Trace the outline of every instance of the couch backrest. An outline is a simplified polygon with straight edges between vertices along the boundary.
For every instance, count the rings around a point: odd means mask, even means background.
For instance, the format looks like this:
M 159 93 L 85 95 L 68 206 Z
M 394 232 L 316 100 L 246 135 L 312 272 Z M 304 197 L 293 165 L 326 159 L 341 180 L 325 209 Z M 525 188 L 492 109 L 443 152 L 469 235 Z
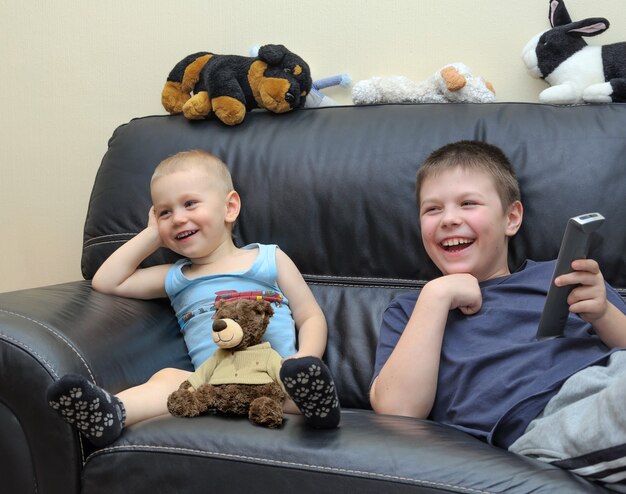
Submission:
M 389 105 L 306 109 L 278 116 L 261 110 L 249 113 L 241 126 L 227 127 L 214 120 L 191 122 L 180 116 L 154 116 L 134 120 L 116 129 L 96 178 L 85 226 L 82 266 L 84 277 L 91 278 L 106 256 L 144 227 L 150 203 L 149 178 L 158 161 L 183 149 L 202 148 L 215 153 L 228 163 L 244 204 L 236 230 L 239 244 L 253 242 L 276 243 L 289 254 L 307 277 L 329 320 L 330 339 L 326 358 L 337 377 L 343 406 L 368 407 L 367 395 L 380 319 L 387 303 L 402 290 L 419 289 L 420 283 L 438 274 L 420 246 L 414 195 L 415 172 L 425 156 L 440 145 L 462 139 L 481 139 L 502 147 L 513 163 L 520 181 L 525 209 L 524 225 L 511 244 L 510 263 L 513 269 L 526 258 L 541 260 L 555 258 L 568 217 L 597 210 L 608 218 L 600 231 L 604 241 L 591 253 L 602 265 L 606 279 L 620 290 L 626 287 L 626 104 L 568 106 L 564 107 L 521 103 L 486 104 Z M 174 260 L 170 252 L 158 252 L 146 264 Z

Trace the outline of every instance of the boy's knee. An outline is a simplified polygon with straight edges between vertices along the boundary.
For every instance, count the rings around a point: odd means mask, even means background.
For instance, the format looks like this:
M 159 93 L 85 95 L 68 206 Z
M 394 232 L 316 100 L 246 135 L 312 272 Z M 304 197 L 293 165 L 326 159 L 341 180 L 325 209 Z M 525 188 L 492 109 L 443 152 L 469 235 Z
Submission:
M 159 382 L 176 383 L 180 384 L 188 378 L 191 373 L 180 369 L 172 368 L 165 368 L 159 370 L 150 377 L 149 382 L 156 383 L 154 382 Z

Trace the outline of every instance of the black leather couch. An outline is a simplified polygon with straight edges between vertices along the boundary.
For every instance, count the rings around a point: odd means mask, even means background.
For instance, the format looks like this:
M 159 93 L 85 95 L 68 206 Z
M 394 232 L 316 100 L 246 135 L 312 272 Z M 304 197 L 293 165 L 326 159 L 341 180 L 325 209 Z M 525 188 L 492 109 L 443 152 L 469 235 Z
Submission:
M 87 281 L 108 255 L 143 227 L 149 206 L 149 177 L 157 162 L 182 149 L 205 148 L 221 156 L 229 164 L 244 205 L 236 231 L 239 244 L 255 241 L 279 244 L 302 269 L 330 323 L 326 359 L 336 379 L 343 409 L 340 429 L 318 432 L 305 428 L 299 416 L 289 416 L 281 430 L 269 430 L 251 425 L 246 419 L 212 416 L 184 419 L 164 416 L 132 426 L 112 445 L 96 451 L 53 413 L 44 401 L 47 385 L 65 373 L 79 372 L 113 392 L 145 381 L 154 371 L 167 366 L 191 367 L 169 302 L 128 300 L 94 292 L 86 280 L 0 294 L 0 491 L 10 493 L 174 493 L 178 492 L 419 493 L 450 492 L 474 493 L 605 492 L 602 488 L 554 467 L 502 451 L 459 432 L 427 421 L 373 414 L 367 399 L 381 315 L 390 300 L 405 290 L 417 290 L 437 273 L 420 247 L 414 201 L 414 176 L 419 163 L 429 152 L 447 142 L 469 138 L 486 140 L 502 147 L 514 163 L 520 179 L 525 205 L 525 223 L 510 247 L 512 269 L 528 257 L 541 261 L 556 256 L 567 217 L 596 210 L 608 217 L 601 231 L 605 241 L 593 253 L 603 266 L 605 277 L 626 296 L 626 104 L 557 107 L 534 104 L 499 103 L 487 104 L 395 105 L 306 109 L 282 115 L 261 111 L 250 112 L 242 125 L 230 129 L 215 120 L 192 122 L 178 116 L 157 116 L 135 119 L 114 132 L 96 178 L 85 223 L 82 270 Z M 158 252 L 147 264 L 174 259 L 169 252 Z

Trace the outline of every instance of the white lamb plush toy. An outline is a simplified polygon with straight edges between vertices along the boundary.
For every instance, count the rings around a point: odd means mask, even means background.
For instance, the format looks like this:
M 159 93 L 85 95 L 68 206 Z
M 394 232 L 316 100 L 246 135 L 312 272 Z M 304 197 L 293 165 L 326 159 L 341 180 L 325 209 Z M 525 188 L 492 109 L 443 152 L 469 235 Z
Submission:
M 375 77 L 357 82 L 354 86 L 352 92 L 352 97 L 354 104 L 358 105 L 384 103 L 437 103 L 460 102 L 474 102 L 483 103 L 495 101 L 495 91 L 492 84 L 480 77 L 473 76 L 469 67 L 461 63 L 454 63 L 445 66 L 429 78 L 420 82 L 415 82 L 403 76 Z

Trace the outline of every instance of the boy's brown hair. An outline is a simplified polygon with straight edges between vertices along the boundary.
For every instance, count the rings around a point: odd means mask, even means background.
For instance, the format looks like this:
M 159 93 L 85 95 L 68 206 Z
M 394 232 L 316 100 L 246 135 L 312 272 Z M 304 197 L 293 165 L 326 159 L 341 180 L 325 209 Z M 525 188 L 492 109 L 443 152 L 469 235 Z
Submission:
M 418 211 L 420 207 L 420 197 L 421 187 L 426 178 L 437 176 L 444 171 L 458 167 L 464 170 L 478 170 L 486 173 L 493 178 L 495 187 L 501 201 L 504 212 L 516 201 L 520 200 L 519 184 L 514 170 L 509 160 L 505 154 L 499 147 L 481 141 L 463 140 L 445 145 L 431 153 L 421 165 L 416 175 L 416 196 Z

